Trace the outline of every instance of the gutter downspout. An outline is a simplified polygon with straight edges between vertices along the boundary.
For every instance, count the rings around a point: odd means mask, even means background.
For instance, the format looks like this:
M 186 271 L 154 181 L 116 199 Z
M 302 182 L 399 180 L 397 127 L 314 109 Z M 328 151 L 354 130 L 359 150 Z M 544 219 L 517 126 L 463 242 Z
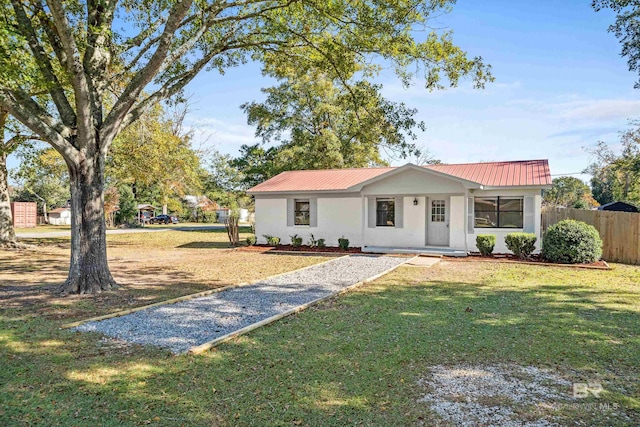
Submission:
M 467 255 L 469 254 L 468 243 L 468 236 L 469 238 L 468 229 L 468 224 L 469 218 L 468 220 L 469 212 L 469 193 L 468 188 L 465 188 L 464 207 L 464 225 L 463 230 L 464 228 L 465 242 L 465 251 Z
M 365 198 L 361 190 L 361 246 L 361 250 L 364 250 L 365 244 L 365 221 L 367 217 L 365 210 L 366 208 Z

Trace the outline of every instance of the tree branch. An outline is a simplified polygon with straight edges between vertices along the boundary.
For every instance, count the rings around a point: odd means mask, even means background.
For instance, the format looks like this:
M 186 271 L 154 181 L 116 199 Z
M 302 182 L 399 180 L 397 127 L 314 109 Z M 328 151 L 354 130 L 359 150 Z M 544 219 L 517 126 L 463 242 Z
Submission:
M 84 148 L 94 139 L 92 122 L 91 93 L 80 56 L 80 51 L 77 46 L 63 6 L 60 0 L 46 0 L 51 11 L 56 29 L 67 57 L 67 70 L 71 76 L 74 89 L 77 119 L 79 132 L 76 141 L 78 148 Z
M 0 90 L 0 105 L 30 129 L 52 145 L 67 161 L 74 158 L 76 153 L 75 149 L 65 138 L 65 136 L 71 136 L 71 131 L 63 124 L 58 122 L 44 111 L 41 107 L 26 94 L 20 92 L 15 90 Z
M 63 122 L 68 126 L 74 126 L 76 121 L 76 115 L 64 92 L 61 84 L 53 69 L 53 67 L 48 56 L 39 42 L 34 29 L 21 4 L 18 0 L 11 0 L 13 8 L 15 12 L 19 30 L 23 36 L 27 39 L 31 50 L 41 72 L 46 81 L 50 82 L 48 90 Z

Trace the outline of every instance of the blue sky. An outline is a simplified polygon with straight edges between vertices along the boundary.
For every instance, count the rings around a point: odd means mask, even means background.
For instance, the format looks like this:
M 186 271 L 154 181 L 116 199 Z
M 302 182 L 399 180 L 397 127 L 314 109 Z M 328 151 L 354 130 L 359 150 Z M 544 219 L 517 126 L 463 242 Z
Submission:
M 548 158 L 554 175 L 581 172 L 588 164 L 591 157 L 582 149 L 603 140 L 614 145 L 618 139 L 617 132 L 625 128 L 629 118 L 637 117 L 640 110 L 640 91 L 632 89 L 637 76 L 628 71 L 625 59 L 620 57 L 620 43 L 606 30 L 615 18 L 610 11 L 596 13 L 590 6 L 590 0 L 541 1 L 459 0 L 451 13 L 439 18 L 432 26 L 453 29 L 455 42 L 473 56 L 479 55 L 492 65 L 496 81 L 482 90 L 473 90 L 469 81 L 462 81 L 459 87 L 443 91 L 429 92 L 419 83 L 408 89 L 402 87 L 391 71 L 384 71 L 378 78 L 384 86 L 383 93 L 391 100 L 404 102 L 410 107 L 418 109 L 418 118 L 426 123 L 427 131 L 419 134 L 418 145 L 425 147 L 437 158 L 447 163 L 462 162 Z M 244 102 L 263 99 L 260 89 L 272 83 L 262 78 L 258 64 L 249 64 L 229 71 L 224 77 L 212 72 L 199 75 L 187 88 L 192 104 L 187 123 L 196 128 L 196 142 L 236 156 L 241 144 L 258 142 L 239 107 Z M 407 160 L 391 162 L 400 165 Z M 15 158 L 9 165 L 15 166 Z
M 606 30 L 615 18 L 610 11 L 594 13 L 589 0 L 543 1 L 459 0 L 451 13 L 439 18 L 432 26 L 449 28 L 454 31 L 454 41 L 473 56 L 479 55 L 492 65 L 496 81 L 482 90 L 473 90 L 469 81 L 463 81 L 458 88 L 430 93 L 419 83 L 405 91 L 390 70 L 379 75 L 385 96 L 418 109 L 418 117 L 426 123 L 427 131 L 419 135 L 418 144 L 429 149 L 435 157 L 445 162 L 464 162 L 548 158 L 554 175 L 581 172 L 591 160 L 582 147 L 594 145 L 599 139 L 616 144 L 618 131 L 626 127 L 627 119 L 636 117 L 640 109 L 640 92 L 632 88 L 637 76 L 627 70 L 626 60 L 620 57 L 620 43 Z M 270 84 L 259 75 L 259 66 L 249 65 L 221 77 L 212 73 L 201 75 L 189 87 L 194 105 L 189 121 L 198 128 L 199 139 L 225 153 L 236 154 L 240 145 L 256 141 L 239 107 L 243 102 L 262 98 L 260 88 Z

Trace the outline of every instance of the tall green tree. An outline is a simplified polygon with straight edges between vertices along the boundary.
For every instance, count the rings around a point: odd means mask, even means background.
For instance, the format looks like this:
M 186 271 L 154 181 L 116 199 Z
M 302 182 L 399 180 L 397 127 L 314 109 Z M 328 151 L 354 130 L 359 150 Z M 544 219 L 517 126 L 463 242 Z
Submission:
M 229 154 L 223 154 L 216 150 L 211 150 L 203 161 L 205 168 L 202 180 L 204 185 L 205 193 L 208 198 L 217 202 L 219 206 L 230 207 L 233 205 L 238 205 L 243 208 L 250 207 L 251 199 L 247 196 L 245 191 L 248 187 L 245 182 L 246 181 L 242 172 L 239 168 L 235 167 L 234 159 Z
M 629 129 L 620 132 L 620 142 L 621 150 L 617 152 L 604 142 L 599 142 L 594 148 L 588 149 L 594 160 L 584 172 L 592 175 L 591 185 L 594 197 L 601 205 L 614 201 L 625 201 L 634 204 L 640 204 L 640 121 L 631 121 Z
M 46 219 L 48 209 L 67 205 L 70 196 L 69 191 L 69 181 L 68 170 L 63 159 L 53 148 L 36 144 L 32 146 L 21 146 L 16 152 L 20 162 L 19 167 L 11 171 L 12 178 L 19 183 L 20 191 L 17 197 L 22 201 L 32 201 L 37 203 Z
M 590 187 L 578 178 L 567 176 L 562 177 L 554 178 L 552 182 L 552 188 L 544 191 L 543 200 L 546 205 L 553 206 L 571 207 L 580 208 L 588 208 L 592 199 Z
M 592 6 L 596 12 L 606 9 L 610 9 L 616 13 L 616 19 L 614 23 L 608 27 L 608 31 L 614 34 L 619 40 L 622 45 L 621 55 L 627 58 L 629 70 L 636 73 L 640 73 L 640 3 L 636 0 L 592 0 Z M 640 88 L 640 80 L 635 83 L 635 88 Z
M 250 125 L 256 126 L 256 136 L 262 138 L 264 143 L 270 145 L 278 144 L 269 154 L 270 165 L 264 165 L 264 177 L 287 170 L 298 169 L 319 169 L 357 167 L 386 164 L 382 154 L 389 153 L 404 157 L 418 151 L 412 141 L 416 138 L 415 129 L 425 129 L 424 123 L 416 121 L 414 117 L 416 110 L 407 108 L 403 103 L 394 103 L 387 100 L 379 93 L 382 87 L 362 80 L 352 82 L 330 77 L 326 74 L 309 70 L 280 67 L 270 74 L 274 77 L 280 77 L 281 83 L 274 87 L 262 89 L 268 95 L 264 102 L 250 102 L 242 105 Z
M 157 193 L 157 200 L 139 200 L 139 202 L 158 202 L 165 207 L 175 198 L 180 198 L 191 191 L 201 189 L 199 155 L 191 148 L 191 137 L 189 132 L 184 131 L 179 118 L 170 115 L 160 105 L 156 105 L 125 130 L 115 139 L 107 159 L 106 175 L 110 185 L 119 186 L 129 183 L 135 191 L 135 195 L 139 196 L 143 193 Z
M 303 61 L 309 66 L 349 81 L 355 73 L 372 74 L 379 68 L 371 57 L 377 57 L 394 67 L 405 82 L 416 70 L 424 75 L 428 87 L 455 85 L 461 77 L 471 76 L 476 86 L 483 86 L 490 74 L 481 58 L 471 58 L 452 42 L 451 33 L 428 28 L 429 20 L 451 7 L 451 0 L 379 0 L 355 2 L 347 0 L 202 0 L 150 1 L 110 0 L 46 0 L 2 0 L 0 34 L 9 38 L 13 46 L 0 52 L 0 105 L 59 152 L 69 167 L 72 208 L 71 260 L 68 278 L 60 290 L 67 292 L 92 293 L 110 289 L 115 284 L 107 264 L 103 193 L 106 156 L 115 138 L 159 101 L 176 95 L 202 70 L 209 68 L 221 73 L 250 60 L 271 64 Z M 26 61 L 38 65 L 34 78 L 21 79 L 21 68 Z M 46 102 L 33 97 L 34 89 L 44 90 Z M 427 28 L 426 32 L 414 32 L 418 27 Z M 415 34 L 426 38 L 416 41 Z

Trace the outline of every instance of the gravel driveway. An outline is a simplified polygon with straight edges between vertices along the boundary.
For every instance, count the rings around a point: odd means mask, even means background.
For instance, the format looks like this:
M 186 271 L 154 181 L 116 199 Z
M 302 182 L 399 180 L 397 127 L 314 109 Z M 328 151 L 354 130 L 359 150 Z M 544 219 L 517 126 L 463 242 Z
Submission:
M 174 353 L 187 352 L 190 348 L 210 341 L 270 317 L 293 309 L 302 305 L 330 295 L 406 262 L 409 258 L 382 256 L 348 256 L 265 280 L 254 284 L 226 290 L 200 298 L 146 309 L 123 316 L 84 324 L 74 329 L 81 331 L 99 332 L 111 337 L 139 344 L 150 344 L 170 349 Z

